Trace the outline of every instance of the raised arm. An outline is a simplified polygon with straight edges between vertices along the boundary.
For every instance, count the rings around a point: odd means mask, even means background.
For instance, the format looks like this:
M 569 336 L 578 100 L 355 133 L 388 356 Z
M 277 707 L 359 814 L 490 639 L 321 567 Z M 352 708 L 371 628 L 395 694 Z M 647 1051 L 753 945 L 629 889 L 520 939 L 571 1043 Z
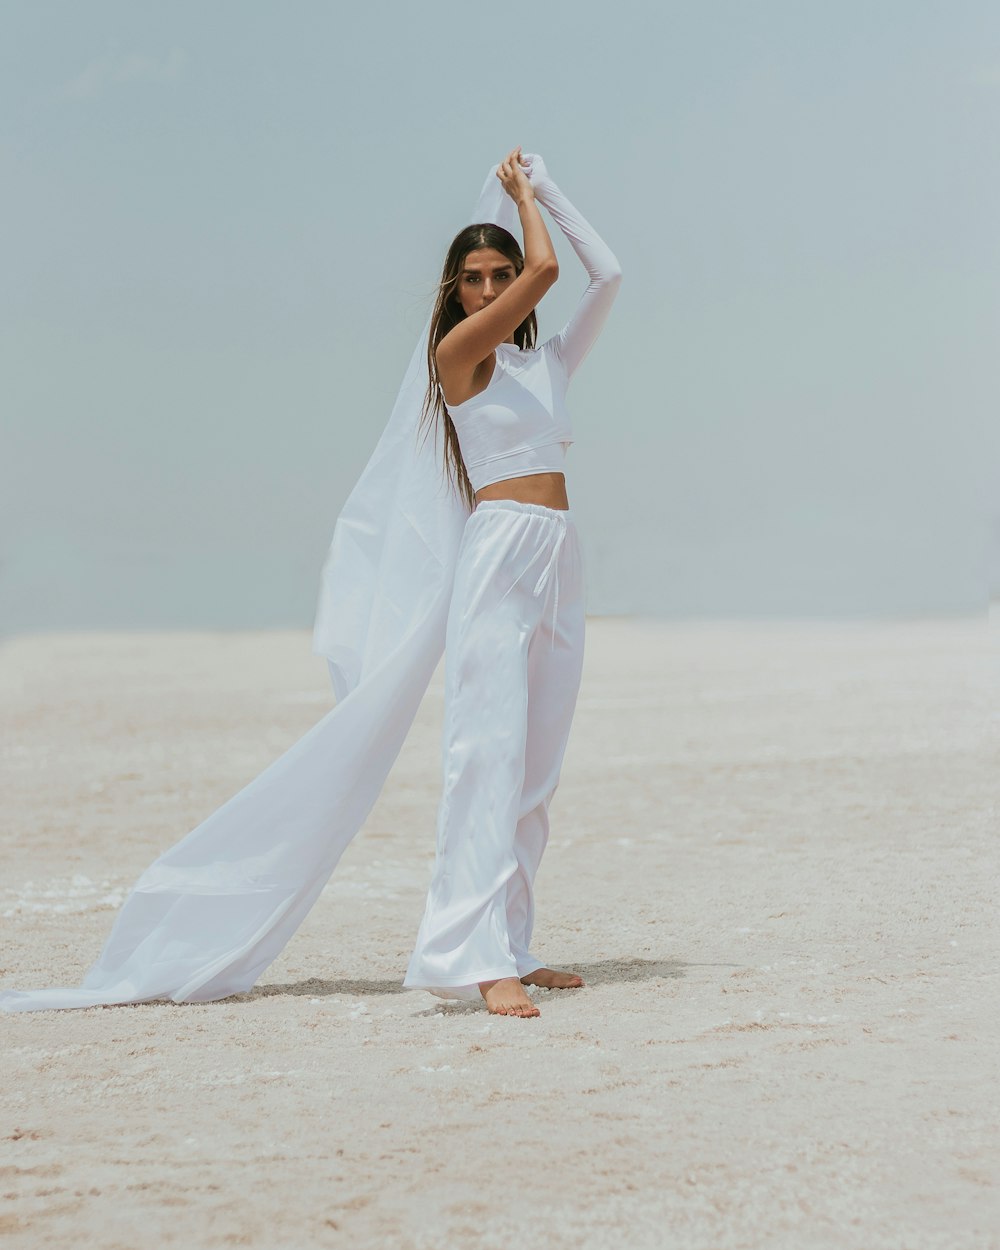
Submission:
M 524 321 L 558 277 L 559 267 L 545 224 L 535 202 L 535 192 L 522 165 L 521 148 L 515 148 L 497 168 L 497 177 L 516 204 L 524 239 L 524 266 L 516 281 L 511 281 L 489 304 L 476 308 L 447 333 L 436 348 L 436 361 L 444 391 L 453 393 L 464 389 L 477 366 Z M 481 303 L 481 283 L 471 301 L 473 305 Z M 459 282 L 466 280 L 460 273 Z
M 588 272 L 590 281 L 569 321 L 551 342 L 551 347 L 561 359 L 568 375 L 572 375 L 585 358 L 603 327 L 621 282 L 622 270 L 615 255 L 590 224 L 572 204 L 552 179 L 540 157 L 531 155 L 528 175 L 538 202 L 542 204 L 560 228 Z

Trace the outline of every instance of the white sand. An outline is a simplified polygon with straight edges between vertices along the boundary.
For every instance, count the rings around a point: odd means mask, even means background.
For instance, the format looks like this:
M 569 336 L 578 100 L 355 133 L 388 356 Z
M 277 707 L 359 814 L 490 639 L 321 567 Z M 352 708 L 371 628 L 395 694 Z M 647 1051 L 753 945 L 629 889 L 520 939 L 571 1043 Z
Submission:
M 999 1246 L 997 896 L 1000 681 L 985 621 L 707 626 L 592 619 L 583 687 L 539 882 L 537 950 L 554 964 L 581 970 L 590 987 L 574 993 L 538 993 L 540 1020 L 507 1020 L 399 988 L 429 877 L 439 776 L 440 670 L 382 798 L 299 934 L 251 995 L 203 1006 L 149 1005 L 0 1017 L 5 1060 L 0 1227 L 12 1247 L 459 1247 L 792 1248 L 976 1249 Z M 77 981 L 100 948 L 123 894 L 144 867 L 308 728 L 330 704 L 323 670 L 304 633 L 46 636 L 12 641 L 1 652 L 0 684 L 11 727 L 4 785 L 2 984 L 22 988 Z

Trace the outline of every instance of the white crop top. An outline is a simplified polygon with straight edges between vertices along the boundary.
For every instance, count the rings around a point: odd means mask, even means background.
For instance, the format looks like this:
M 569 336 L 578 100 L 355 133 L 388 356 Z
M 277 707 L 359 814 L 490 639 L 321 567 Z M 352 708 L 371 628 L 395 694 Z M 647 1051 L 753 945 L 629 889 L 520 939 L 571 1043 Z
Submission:
M 575 438 L 565 402 L 568 378 L 549 340 L 536 350 L 523 350 L 511 343 L 498 344 L 494 372 L 486 388 L 463 403 L 449 406 L 472 487 L 476 491 L 491 483 L 518 476 L 552 471 L 563 472 L 566 449 Z
M 617 258 L 551 179 L 540 158 L 532 155 L 527 173 L 537 199 L 559 226 L 589 273 L 590 282 L 565 328 L 537 348 L 525 350 L 506 342 L 496 346 L 494 371 L 485 389 L 462 403 L 448 406 L 473 490 L 511 477 L 563 470 L 566 450 L 575 439 L 565 400 L 569 380 L 588 353 L 603 326 L 620 285 L 621 271 Z

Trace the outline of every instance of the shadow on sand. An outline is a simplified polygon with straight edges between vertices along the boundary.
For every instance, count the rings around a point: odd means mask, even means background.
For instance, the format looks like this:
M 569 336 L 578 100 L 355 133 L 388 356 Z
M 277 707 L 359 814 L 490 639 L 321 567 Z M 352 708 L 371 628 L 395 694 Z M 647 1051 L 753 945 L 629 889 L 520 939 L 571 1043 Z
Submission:
M 304 995 L 316 998 L 339 995 L 360 997 L 421 992 L 405 990 L 400 981 L 395 979 L 331 979 L 312 978 L 300 982 L 259 986 L 248 992 L 222 1000 L 226 1002 L 251 1001 L 267 997 Z M 588 986 L 640 982 L 681 978 L 689 965 L 680 960 L 620 958 L 573 965 L 572 970 L 580 974 Z M 423 1014 L 432 1014 L 443 1009 L 451 1013 L 482 1009 L 482 1003 L 442 1000 L 440 1005 Z

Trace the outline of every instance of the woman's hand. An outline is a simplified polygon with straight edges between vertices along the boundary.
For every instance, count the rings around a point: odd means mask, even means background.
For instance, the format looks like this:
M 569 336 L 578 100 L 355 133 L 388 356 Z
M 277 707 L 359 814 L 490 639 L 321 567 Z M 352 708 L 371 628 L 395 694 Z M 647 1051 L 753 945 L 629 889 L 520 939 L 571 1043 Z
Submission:
M 536 154 L 530 154 L 524 161 L 525 173 L 535 191 L 541 184 L 552 180 L 550 175 L 541 156 Z
M 520 204 L 523 199 L 534 199 L 534 191 L 521 162 L 521 145 L 517 145 L 498 166 L 497 175 L 505 190 L 516 203 Z

